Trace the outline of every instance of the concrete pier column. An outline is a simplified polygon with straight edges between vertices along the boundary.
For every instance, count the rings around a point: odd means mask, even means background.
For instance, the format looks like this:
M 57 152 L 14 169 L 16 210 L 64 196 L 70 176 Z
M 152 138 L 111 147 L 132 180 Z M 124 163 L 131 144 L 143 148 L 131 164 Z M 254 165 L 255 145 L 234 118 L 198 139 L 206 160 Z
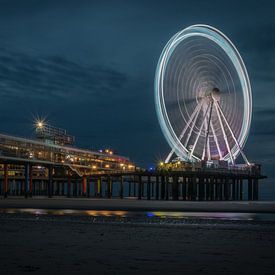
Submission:
M 240 200 L 243 200 L 243 180 L 241 179 L 240 178 L 239 187 L 240 191 L 239 189 Z
M 204 190 L 205 194 L 204 196 L 204 200 L 210 200 L 210 181 L 208 177 L 206 177 L 204 181 Z
M 82 193 L 81 191 L 82 195 L 82 196 L 86 196 L 87 194 L 87 177 L 88 176 L 84 175 L 82 177 Z
M 29 174 L 30 168 L 30 164 L 28 163 L 26 163 L 24 167 L 25 180 L 24 185 L 24 194 L 26 199 L 29 195 L 30 179 L 29 177 L 30 173 Z
M 236 200 L 237 196 L 236 195 L 236 191 L 237 187 L 236 180 L 234 177 L 232 180 L 232 194 L 231 198 L 232 200 Z
M 130 179 L 128 182 L 128 197 L 131 197 L 132 189 L 132 183 Z
M 215 199 L 214 194 L 214 178 L 212 177 L 210 177 L 209 182 L 209 197 L 208 199 L 212 201 Z
M 166 178 L 165 185 L 166 189 L 165 187 L 165 199 L 168 200 L 169 200 L 169 181 L 170 177 L 168 175 Z
M 107 181 L 107 197 L 110 198 L 112 197 L 112 180 L 111 176 L 108 176 Z
M 64 196 L 65 194 L 65 185 L 64 181 L 61 181 L 61 196 Z
M 258 180 L 256 177 L 253 181 L 253 200 L 258 200 Z
M 51 198 L 53 194 L 53 168 L 54 167 L 50 166 L 48 168 L 48 197 Z
M 188 200 L 192 200 L 193 185 L 193 179 L 192 178 L 188 178 Z
M 230 192 L 230 187 L 229 180 L 230 179 L 226 178 L 224 180 L 224 198 L 225 200 L 229 200 L 230 194 L 229 196 Z
M 249 201 L 253 199 L 253 192 L 252 194 L 253 190 L 253 181 L 250 177 L 248 180 L 248 199 Z
M 120 198 L 123 199 L 123 192 L 124 194 L 123 185 L 124 183 L 123 182 L 124 178 L 123 180 L 123 176 L 121 176 L 120 185 L 120 191 L 119 189 Z
M 235 188 L 236 194 L 235 197 L 236 195 L 236 200 L 240 200 L 240 180 L 238 179 L 237 178 L 235 183 L 236 185 L 236 190 Z
M 186 195 L 187 187 L 186 189 L 187 185 L 187 182 L 185 177 L 183 177 L 182 188 L 182 199 L 185 200 L 186 200 Z
M 97 180 L 97 184 L 98 196 L 101 198 L 103 194 L 103 193 L 102 190 L 103 192 L 102 183 L 102 178 L 100 175 Z
M 32 197 L 33 193 L 33 167 L 30 163 L 29 170 L 29 196 Z
M 224 200 L 224 180 L 225 179 L 221 178 L 220 177 L 218 185 L 219 191 L 219 200 Z
M 194 200 L 194 202 L 197 198 L 197 177 L 195 176 L 193 177 L 192 178 L 192 189 L 191 200 Z
M 178 176 L 173 176 L 172 181 L 173 179 L 172 184 L 172 199 L 174 200 L 178 200 L 179 193 L 178 190 Z
M 147 200 L 150 200 L 151 198 L 151 176 L 148 176 L 147 179 Z
M 205 179 L 203 177 L 199 177 L 199 193 L 198 198 L 200 201 L 204 200 L 204 183 Z
M 67 197 L 70 197 L 71 195 L 71 176 L 69 171 L 68 170 L 67 184 Z
M 4 172 L 3 187 L 3 194 L 4 198 L 7 198 L 8 194 L 8 164 L 5 163 L 4 166 Z
M 86 197 L 90 197 L 90 183 L 91 181 L 89 176 L 87 176 L 86 179 L 87 181 L 86 186 L 87 188 L 86 193 Z
M 140 201 L 142 194 L 142 179 L 141 175 L 138 175 L 138 198 Z
M 161 199 L 164 200 L 165 196 L 165 176 L 162 175 L 161 178 L 161 191 L 160 189 L 161 193 Z
M 155 183 L 156 187 L 155 185 L 156 190 L 155 195 L 155 199 L 158 200 L 159 198 L 159 176 L 156 176 L 156 185 Z

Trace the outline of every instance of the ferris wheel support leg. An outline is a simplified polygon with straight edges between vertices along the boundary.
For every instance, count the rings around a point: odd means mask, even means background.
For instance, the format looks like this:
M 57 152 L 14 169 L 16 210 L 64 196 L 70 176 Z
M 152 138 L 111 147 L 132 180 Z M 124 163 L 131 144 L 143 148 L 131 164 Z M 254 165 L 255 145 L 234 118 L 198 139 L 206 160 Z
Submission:
M 165 160 L 165 163 L 168 163 L 169 162 L 171 158 L 174 153 L 174 149 L 172 149 L 168 155 Z
M 204 100 L 201 100 L 200 104 L 199 105 L 198 104 L 199 108 L 194 119 L 192 126 L 189 132 L 186 140 L 184 145 L 185 149 L 187 146 L 192 133 L 197 120 L 199 114 L 203 105 Z
M 228 152 L 229 153 L 232 164 L 235 164 L 234 159 L 232 155 L 232 153 L 230 149 L 227 137 L 225 131 L 222 121 L 218 107 L 217 103 L 216 102 L 215 100 L 214 103 L 217 113 L 220 125 L 221 125 L 221 127 L 223 135 L 226 145 Z
M 240 151 L 241 154 L 243 158 L 247 165 L 251 165 L 250 164 L 247 158 L 242 150 L 240 145 L 235 136 L 226 118 L 221 108 L 219 103 L 217 101 L 217 106 L 227 126 L 233 138 L 233 139 L 237 146 Z
M 205 159 L 206 150 L 205 146 L 204 146 L 202 155 L 201 160 Z M 206 134 L 207 131 L 207 127 L 206 120 L 204 123 L 204 128 Z M 205 107 L 204 109 L 204 114 L 205 112 Z
M 195 109 L 191 115 L 190 118 L 185 127 L 181 133 L 181 135 L 179 137 L 180 142 L 183 137 L 186 131 L 190 125 L 193 121 L 193 125 L 194 125 L 197 119 L 198 115 L 199 111 L 200 112 L 202 105 L 202 101 L 201 103 L 197 105 Z M 168 163 L 170 160 L 175 151 L 173 148 L 170 153 L 168 155 L 165 160 L 165 163 Z M 195 116 L 196 116 L 196 117 L 194 121 L 194 123 L 193 120 Z M 192 128 L 193 130 L 193 127 Z
M 207 128 L 206 133 L 205 145 L 205 149 L 207 154 L 207 158 L 208 160 L 211 159 L 210 151 L 209 140 L 209 132 L 211 119 L 213 107 L 213 100 L 211 100 L 210 106 L 210 110 L 208 118 Z
M 214 129 L 212 121 L 211 120 L 210 125 L 211 129 L 213 133 L 215 143 L 219 154 L 220 159 L 221 159 L 223 158 L 220 147 L 218 141 L 215 130 Z
M 197 144 L 197 143 L 202 131 L 202 129 L 204 125 L 205 120 L 206 120 L 210 105 L 209 103 L 208 106 L 203 118 L 203 120 L 199 130 L 199 132 L 197 136 L 194 144 L 191 151 L 189 158 L 191 160 L 193 156 L 194 151 Z

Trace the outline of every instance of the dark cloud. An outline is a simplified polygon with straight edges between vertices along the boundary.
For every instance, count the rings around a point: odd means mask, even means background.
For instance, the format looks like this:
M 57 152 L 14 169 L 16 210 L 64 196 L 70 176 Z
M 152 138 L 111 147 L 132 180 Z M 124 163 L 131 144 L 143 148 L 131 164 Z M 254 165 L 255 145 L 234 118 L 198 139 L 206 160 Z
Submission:
M 76 63 L 61 56 L 32 56 L 22 53 L 15 53 L 2 49 L 0 52 L 0 93 L 2 97 L 15 97 L 13 98 L 30 97 L 40 99 L 65 99 L 72 96 L 75 100 L 86 99 L 89 95 L 95 98 L 102 97 L 106 98 L 111 95 L 116 91 L 122 88 L 128 80 L 126 75 L 107 67 L 86 65 Z
M 154 75 L 157 62 L 163 47 L 173 34 L 191 24 L 202 23 L 213 25 L 225 33 L 237 47 L 243 58 L 251 78 L 254 110 L 251 131 L 245 150 L 250 159 L 266 164 L 273 180 L 275 175 L 270 168 L 273 162 L 275 126 L 275 4 L 271 1 L 220 1 L 216 0 L 178 1 L 146 0 L 132 1 L 118 1 L 29 0 L 0 0 L 0 85 L 1 107 L 0 117 L 1 131 L 22 135 L 29 135 L 33 117 L 38 114 L 47 116 L 50 122 L 64 128 L 76 135 L 79 146 L 97 148 L 110 145 L 143 166 L 146 166 L 169 153 L 169 148 L 160 130 L 156 116 L 154 104 Z

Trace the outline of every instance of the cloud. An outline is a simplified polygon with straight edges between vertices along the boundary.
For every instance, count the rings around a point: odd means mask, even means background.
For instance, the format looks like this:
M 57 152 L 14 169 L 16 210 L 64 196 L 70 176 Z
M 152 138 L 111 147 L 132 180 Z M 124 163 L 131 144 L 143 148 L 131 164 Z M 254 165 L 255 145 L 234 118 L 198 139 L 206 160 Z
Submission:
M 59 55 L 51 56 L 32 56 L 24 53 L 12 52 L 6 49 L 1 49 L 0 54 L 0 92 L 2 97 L 23 98 L 28 97 L 40 99 L 47 99 L 52 98 L 64 99 L 70 97 L 75 98 L 75 100 L 91 96 L 107 96 L 112 94 L 122 88 L 127 80 L 127 75 L 107 67 L 96 65 L 87 65 L 78 63 Z

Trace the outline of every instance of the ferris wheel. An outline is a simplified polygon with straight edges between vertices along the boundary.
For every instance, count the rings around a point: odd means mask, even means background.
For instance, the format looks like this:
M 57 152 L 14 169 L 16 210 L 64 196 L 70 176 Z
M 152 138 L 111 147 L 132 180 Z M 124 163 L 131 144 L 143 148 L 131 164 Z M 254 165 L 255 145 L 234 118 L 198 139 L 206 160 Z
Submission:
M 243 61 L 235 46 L 222 32 L 208 25 L 193 25 L 173 35 L 163 50 L 158 63 L 155 78 L 155 100 L 157 114 L 162 131 L 172 150 L 165 160 L 169 162 L 174 153 L 181 159 L 190 161 L 211 160 L 224 160 L 233 164 L 240 153 L 247 164 L 249 163 L 243 151 L 248 135 L 251 122 L 252 104 L 251 87 L 247 71 Z

